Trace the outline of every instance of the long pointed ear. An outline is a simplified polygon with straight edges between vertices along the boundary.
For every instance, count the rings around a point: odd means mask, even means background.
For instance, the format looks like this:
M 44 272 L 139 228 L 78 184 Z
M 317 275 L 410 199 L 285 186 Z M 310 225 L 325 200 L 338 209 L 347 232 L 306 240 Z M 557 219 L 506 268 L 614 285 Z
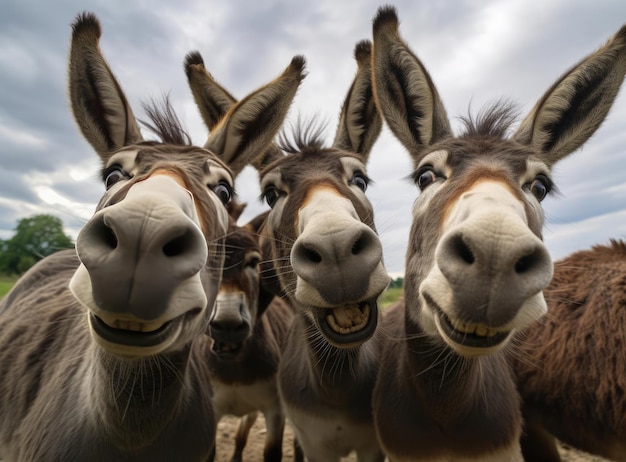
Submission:
M 185 58 L 184 66 L 189 86 L 196 104 L 200 112 L 202 118 L 210 133 L 220 121 L 237 102 L 237 101 L 230 93 L 215 80 L 205 67 L 203 59 L 199 52 L 195 51 L 187 54 Z
M 214 79 L 205 67 L 203 59 L 199 52 L 191 52 L 186 56 L 184 65 L 189 85 L 204 122 L 210 132 L 214 130 L 219 123 L 226 115 L 237 103 L 237 99 Z M 260 170 L 277 158 L 284 156 L 282 152 L 273 142 L 264 153 L 254 158 L 251 163 L 257 170 Z
M 231 168 L 236 176 L 246 165 L 251 164 L 254 159 L 265 152 L 269 147 L 283 123 L 300 83 L 304 77 L 305 59 L 301 56 L 296 56 L 280 77 L 267 85 L 254 92 L 235 105 L 218 124 L 207 140 L 205 147 L 221 157 Z
M 354 55 L 358 65 L 357 73 L 343 104 L 337 131 L 333 145 L 340 149 L 362 154 L 366 162 L 373 146 L 379 135 L 382 128 L 382 117 L 374 101 L 372 86 L 371 55 L 371 41 L 363 40 L 356 45 Z
M 623 26 L 618 32 L 605 46 L 583 60 L 563 75 L 543 96 L 537 103 L 531 112 L 521 123 L 514 137 L 518 142 L 531 146 L 541 153 L 544 161 L 550 166 L 582 146 L 599 127 L 606 117 L 615 99 L 626 73 L 626 26 Z
M 119 84 L 110 69 L 99 48 L 99 41 L 101 34 L 100 24 L 96 16 L 90 13 L 83 13 L 78 16 L 72 25 L 73 30 L 69 62 L 69 94 L 74 117 L 84 136 L 104 161 L 115 151 L 127 145 L 138 143 L 143 140 L 139 127 L 128 102 Z
M 374 49 L 372 62 L 374 93 L 378 106 L 391 130 L 412 156 L 416 163 L 420 157 L 425 148 L 442 139 L 452 135 L 449 120 L 442 102 L 427 70 L 399 36 L 397 14 L 393 7 L 387 6 L 379 8 L 373 24 Z

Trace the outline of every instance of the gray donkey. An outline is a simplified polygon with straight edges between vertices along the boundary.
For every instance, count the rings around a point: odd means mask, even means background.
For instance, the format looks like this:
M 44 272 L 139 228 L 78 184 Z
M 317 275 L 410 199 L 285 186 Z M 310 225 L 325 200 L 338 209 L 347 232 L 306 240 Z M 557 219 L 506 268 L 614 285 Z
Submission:
M 207 358 L 211 345 L 205 333 L 221 280 L 228 217 L 225 205 L 233 192 L 233 176 L 228 165 L 249 163 L 273 141 L 303 76 L 304 60 L 297 56 L 279 78 L 248 96 L 227 115 L 202 149 L 184 143 L 187 138 L 170 108 L 151 108 L 152 122 L 164 142 L 144 141 L 129 104 L 99 49 L 100 25 L 94 14 L 84 13 L 74 21 L 69 64 L 69 90 L 74 116 L 81 130 L 102 160 L 101 174 L 106 190 L 94 215 L 79 234 L 75 251 L 58 252 L 39 263 L 20 279 L 0 305 L 0 454 L 10 461 L 204 461 L 214 448 L 215 424 Z

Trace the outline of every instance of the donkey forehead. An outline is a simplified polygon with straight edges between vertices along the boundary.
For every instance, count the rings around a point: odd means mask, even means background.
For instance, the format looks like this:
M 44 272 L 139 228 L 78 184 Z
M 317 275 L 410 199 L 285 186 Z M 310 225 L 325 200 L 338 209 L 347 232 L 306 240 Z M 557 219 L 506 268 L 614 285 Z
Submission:
M 163 145 L 158 148 L 144 147 L 134 147 L 130 149 L 124 149 L 117 152 L 109 158 L 104 167 L 104 171 L 114 165 L 119 165 L 124 171 L 132 176 L 147 173 L 156 163 L 167 163 L 178 166 L 186 170 L 191 174 L 195 171 L 203 176 L 202 182 L 214 184 L 224 180 L 233 185 L 233 177 L 229 167 L 210 151 L 200 148 L 190 148 L 183 151 L 178 147 L 169 152 Z
M 270 183 L 287 192 L 292 192 L 299 187 L 307 187 L 314 183 L 329 182 L 337 184 L 346 182 L 352 178 L 356 172 L 366 173 L 366 167 L 359 157 L 350 153 L 334 149 L 310 153 L 299 153 L 287 156 L 274 164 L 268 169 L 261 173 L 261 189 L 264 190 Z

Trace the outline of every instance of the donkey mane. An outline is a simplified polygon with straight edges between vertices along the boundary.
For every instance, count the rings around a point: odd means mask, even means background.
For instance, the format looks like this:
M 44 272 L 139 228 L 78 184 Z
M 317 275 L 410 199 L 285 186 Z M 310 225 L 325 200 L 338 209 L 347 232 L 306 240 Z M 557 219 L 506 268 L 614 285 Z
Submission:
M 324 148 L 323 132 L 327 124 L 314 117 L 307 121 L 298 120 L 290 133 L 281 132 L 278 142 L 279 147 L 286 153 L 295 154 L 300 153 L 305 154 L 316 152 Z
M 505 139 L 507 134 L 519 116 L 519 110 L 513 102 L 506 100 L 498 100 L 482 108 L 476 115 L 472 115 L 470 107 L 468 110 L 468 115 L 458 117 L 463 125 L 464 130 L 461 134 L 462 137 L 472 137 L 476 136 L 483 137 L 496 137 L 500 139 Z
M 141 124 L 152 133 L 159 137 L 160 142 L 166 144 L 171 144 L 183 146 L 192 146 L 191 138 L 184 128 L 181 122 L 171 104 L 170 98 L 169 94 L 163 94 L 161 102 L 153 98 L 141 104 L 150 121 L 139 120 Z

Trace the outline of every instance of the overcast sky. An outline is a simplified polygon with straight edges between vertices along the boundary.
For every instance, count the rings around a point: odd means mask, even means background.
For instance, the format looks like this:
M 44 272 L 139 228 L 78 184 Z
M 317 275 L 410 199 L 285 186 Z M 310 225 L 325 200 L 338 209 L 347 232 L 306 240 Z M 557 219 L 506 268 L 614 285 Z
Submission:
M 89 0 L 77 1 L 1 0 L 0 11 L 0 238 L 11 237 L 18 219 L 39 213 L 51 213 L 61 218 L 73 238 L 92 213 L 104 187 L 97 181 L 98 159 L 75 126 L 66 98 L 66 69 L 72 20 L 83 10 L 95 12 L 104 27 L 101 47 L 138 117 L 142 117 L 140 102 L 168 91 L 180 117 L 196 144 L 204 144 L 206 132 L 187 86 L 182 64 L 186 52 L 200 50 L 209 71 L 239 99 L 277 76 L 297 53 L 306 56 L 308 73 L 295 100 L 289 118 L 316 116 L 327 122 L 326 139 L 332 141 L 340 107 L 357 67 L 352 58 L 354 43 L 371 36 L 371 23 L 380 2 L 348 0 L 283 1 L 239 0 Z M 450 117 L 477 112 L 481 107 L 503 97 L 513 99 L 525 114 L 562 72 L 604 43 L 626 20 L 626 3 L 622 0 L 556 0 L 430 1 L 402 0 L 393 2 L 399 12 L 401 34 L 430 71 Z M 544 200 L 547 222 L 544 236 L 555 259 L 614 237 L 626 239 L 626 90 L 621 91 L 604 125 L 583 148 L 555 166 L 554 177 L 562 195 Z M 371 154 L 368 172 L 375 182 L 367 192 L 375 208 L 377 227 L 383 242 L 387 268 L 391 273 L 402 273 L 412 205 L 418 190 L 405 178 L 410 172 L 410 158 L 385 127 Z M 240 198 L 250 204 L 244 218 L 249 218 L 266 208 L 258 200 L 257 173 L 248 169 L 237 180 Z

